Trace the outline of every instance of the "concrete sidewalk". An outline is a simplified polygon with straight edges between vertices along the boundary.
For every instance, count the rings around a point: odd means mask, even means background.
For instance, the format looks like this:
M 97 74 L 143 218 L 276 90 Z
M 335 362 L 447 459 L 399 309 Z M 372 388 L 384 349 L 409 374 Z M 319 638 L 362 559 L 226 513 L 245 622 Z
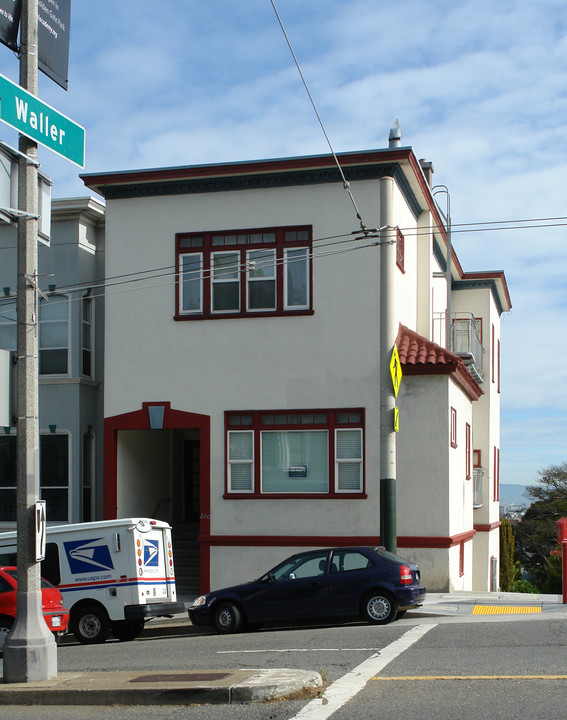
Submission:
M 278 669 L 243 670 L 238 669 L 165 672 L 155 671 L 91 672 L 61 672 L 55 679 L 31 683 L 0 683 L 0 705 L 101 705 L 219 704 L 260 702 L 289 696 L 307 689 L 312 692 L 323 684 L 318 672 L 282 668 Z M 399 624 L 413 624 L 423 622 L 449 622 L 459 617 L 468 622 L 485 621 L 487 614 L 497 616 L 508 614 L 507 620 L 533 619 L 535 612 L 548 618 L 567 619 L 567 606 L 559 595 L 537 595 L 500 593 L 452 592 L 454 593 L 429 593 L 423 607 L 409 612 Z M 169 634 L 202 633 L 203 629 L 192 626 L 186 615 L 149 622 L 143 635 L 163 636 Z M 475 618 L 477 608 L 482 610 L 482 617 Z
M 59 673 L 56 679 L 27 683 L 0 683 L 0 705 L 108 705 L 223 704 L 260 702 L 289 696 L 306 688 L 316 688 L 322 685 L 321 676 L 317 672 L 283 669 L 267 670 L 234 670 L 187 672 L 107 672 Z
M 495 615 L 499 616 L 508 615 L 520 616 L 552 613 L 558 617 L 567 618 L 567 604 L 563 604 L 561 595 L 547 594 L 540 594 L 489 592 L 460 591 L 449 593 L 429 593 L 422 608 L 412 611 L 411 615 L 416 618 L 421 615 L 432 615 L 452 617 L 458 616 L 465 617 L 475 615 Z

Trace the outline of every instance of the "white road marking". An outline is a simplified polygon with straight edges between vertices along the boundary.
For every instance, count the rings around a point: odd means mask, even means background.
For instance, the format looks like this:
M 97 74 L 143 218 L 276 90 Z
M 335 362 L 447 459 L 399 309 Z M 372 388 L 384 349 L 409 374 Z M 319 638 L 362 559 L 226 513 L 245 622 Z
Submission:
M 414 626 L 400 638 L 376 653 L 370 657 L 340 679 L 331 684 L 321 697 L 311 701 L 298 713 L 289 720 L 324 720 L 329 717 L 343 706 L 365 687 L 368 681 L 436 626 L 436 624 Z
M 217 651 L 217 654 L 236 654 L 271 653 L 288 653 L 311 652 L 336 652 L 351 651 L 376 652 L 376 647 L 366 648 L 354 647 L 356 648 L 301 648 L 279 649 L 271 649 L 267 648 L 261 649 L 239 650 L 231 650 Z

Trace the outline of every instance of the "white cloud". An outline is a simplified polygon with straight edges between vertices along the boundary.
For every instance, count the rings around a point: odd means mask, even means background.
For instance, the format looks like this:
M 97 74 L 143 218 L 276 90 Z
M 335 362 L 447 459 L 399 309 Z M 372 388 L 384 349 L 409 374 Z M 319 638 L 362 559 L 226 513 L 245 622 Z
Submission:
M 275 0 L 335 151 L 386 147 L 389 128 L 396 117 L 400 118 L 406 144 L 435 163 L 435 181 L 450 187 L 455 246 L 464 270 L 505 270 L 514 308 L 503 324 L 503 403 L 502 480 L 513 483 L 522 472 L 522 465 L 539 468 L 562 459 L 567 422 L 561 411 L 567 404 L 565 311 L 567 290 L 562 270 L 567 266 L 566 227 L 459 233 L 458 223 L 567 216 L 567 86 L 564 79 L 567 56 L 567 18 L 563 0 L 461 0 L 404 0 L 389 4 L 368 0 Z M 87 128 L 87 172 L 241 160 L 329 151 L 268 0 L 213 0 L 200 4 L 179 0 L 157 3 L 153 0 L 102 0 L 72 4 L 70 82 L 68 93 L 41 75 L 39 97 Z M 74 166 L 41 149 L 42 169 L 53 177 L 55 196 L 86 194 Z M 17 81 L 19 63 L 7 48 L 0 48 L 0 72 Z M 14 144 L 16 135 L 4 127 L 1 138 Z M 542 427 L 557 429 L 557 433 L 543 433 Z

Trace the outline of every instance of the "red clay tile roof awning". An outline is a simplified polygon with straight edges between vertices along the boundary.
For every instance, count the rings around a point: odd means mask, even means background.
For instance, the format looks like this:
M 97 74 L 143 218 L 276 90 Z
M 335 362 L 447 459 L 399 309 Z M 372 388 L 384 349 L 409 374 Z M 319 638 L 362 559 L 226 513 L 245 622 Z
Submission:
M 478 400 L 484 392 L 476 381 L 468 371 L 462 359 L 456 354 L 411 330 L 400 323 L 396 341 L 403 375 L 421 375 L 444 374 L 450 375 L 471 400 Z

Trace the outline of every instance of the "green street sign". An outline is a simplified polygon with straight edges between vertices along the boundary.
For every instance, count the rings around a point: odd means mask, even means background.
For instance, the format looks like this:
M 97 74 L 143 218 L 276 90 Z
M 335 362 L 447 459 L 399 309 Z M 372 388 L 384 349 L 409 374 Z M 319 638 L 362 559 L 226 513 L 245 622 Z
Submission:
M 24 135 L 57 153 L 66 159 L 84 168 L 85 144 L 85 130 L 80 126 L 16 84 L 0 74 L 0 119 Z

